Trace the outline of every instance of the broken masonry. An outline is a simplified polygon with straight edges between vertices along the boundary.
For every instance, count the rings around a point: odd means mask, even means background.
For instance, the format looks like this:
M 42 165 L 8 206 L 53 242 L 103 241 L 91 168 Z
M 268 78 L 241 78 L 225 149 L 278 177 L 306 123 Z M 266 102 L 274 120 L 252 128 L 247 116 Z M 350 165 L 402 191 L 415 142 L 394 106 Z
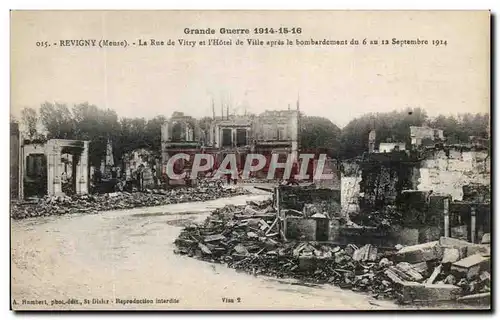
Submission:
M 381 299 L 393 299 L 401 303 L 430 303 L 442 301 L 459 301 L 463 303 L 488 303 L 491 289 L 490 243 L 477 244 L 449 237 L 441 237 L 435 241 L 407 246 L 378 246 L 370 244 L 340 243 L 330 240 L 339 238 L 337 231 L 344 227 L 359 230 L 364 228 L 345 227 L 349 222 L 324 205 L 321 200 L 321 191 L 300 187 L 287 187 L 296 191 L 304 189 L 308 192 L 286 192 L 285 187 L 276 188 L 272 201 L 250 202 L 243 206 L 228 206 L 216 210 L 201 224 L 193 224 L 186 227 L 175 241 L 175 253 L 210 262 L 224 264 L 231 268 L 243 270 L 254 275 L 263 275 L 281 278 L 292 278 L 307 282 L 332 284 L 347 289 L 370 293 L 373 297 Z M 324 226 L 325 219 L 329 223 L 336 220 L 329 229 Z M 486 235 L 483 242 L 490 242 Z

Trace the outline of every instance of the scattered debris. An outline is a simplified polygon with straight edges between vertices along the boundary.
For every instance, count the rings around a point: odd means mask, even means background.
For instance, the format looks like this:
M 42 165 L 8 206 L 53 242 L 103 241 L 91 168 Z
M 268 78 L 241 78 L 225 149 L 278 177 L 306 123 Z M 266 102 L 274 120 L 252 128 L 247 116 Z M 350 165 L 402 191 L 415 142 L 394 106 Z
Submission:
M 293 278 L 312 283 L 327 283 L 355 291 L 369 292 L 375 299 L 393 299 L 403 303 L 410 303 L 449 300 L 454 300 L 465 295 L 471 295 L 487 293 L 491 290 L 491 275 L 483 263 L 490 259 L 478 253 L 463 260 L 460 254 L 467 253 L 469 247 L 478 246 L 468 242 L 444 237 L 437 241 L 406 247 L 400 247 L 398 251 L 390 248 L 378 248 L 370 244 L 359 247 L 355 244 L 340 246 L 327 241 L 322 242 L 299 239 L 293 241 L 280 239 L 276 214 L 269 208 L 270 202 L 250 203 L 245 206 L 229 206 L 216 210 L 202 224 L 186 227 L 175 241 L 176 247 L 175 252 L 211 262 L 218 262 L 232 268 L 243 270 L 254 275 L 264 275 L 282 278 Z M 481 266 L 471 276 L 466 275 L 477 266 Z M 314 211 L 312 205 L 308 210 Z
M 426 261 L 441 259 L 443 254 L 442 248 L 439 244 L 439 241 L 435 241 L 411 246 L 405 247 L 398 251 L 397 256 L 398 261 L 405 261 L 411 263 L 416 263 Z
M 368 244 L 355 251 L 352 256 L 353 260 L 358 261 L 375 261 L 377 256 L 377 248 L 369 244 Z
M 15 219 L 20 219 L 34 217 L 77 213 L 96 214 L 102 211 L 140 207 L 146 207 L 163 205 L 177 203 L 212 200 L 219 198 L 245 194 L 249 192 L 242 188 L 226 188 L 222 187 L 216 188 L 193 187 L 187 188 L 177 188 L 169 190 L 157 189 L 147 189 L 146 192 L 116 192 L 105 194 L 88 194 L 68 196 L 48 196 L 34 201 L 16 202 L 11 202 L 11 217 Z
M 414 281 L 419 281 L 423 280 L 423 276 L 417 271 L 407 262 L 401 262 L 396 265 L 396 267 L 397 269 L 404 273 Z
M 436 267 L 431 275 L 426 281 L 427 284 L 432 284 L 434 283 L 436 278 L 438 277 L 441 272 L 442 268 L 442 266 L 441 264 Z
M 413 269 L 421 274 L 425 274 L 428 270 L 428 267 L 427 262 L 423 261 L 425 262 L 420 262 L 412 265 L 412 267 Z

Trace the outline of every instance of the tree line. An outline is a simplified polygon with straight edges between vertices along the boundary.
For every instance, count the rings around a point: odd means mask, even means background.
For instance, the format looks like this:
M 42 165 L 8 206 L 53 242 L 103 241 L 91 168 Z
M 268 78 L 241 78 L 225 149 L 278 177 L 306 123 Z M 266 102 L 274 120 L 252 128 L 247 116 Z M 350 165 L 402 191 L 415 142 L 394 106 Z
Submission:
M 108 140 L 112 141 L 114 159 L 116 164 L 124 154 L 139 148 L 147 148 L 160 151 L 161 143 L 161 125 L 167 119 L 163 116 L 157 116 L 152 119 L 118 117 L 116 111 L 109 109 L 102 109 L 87 103 L 77 104 L 70 109 L 66 104 L 52 103 L 47 102 L 41 105 L 38 113 L 32 108 L 24 108 L 21 113 L 20 123 L 24 129 L 23 134 L 25 139 L 32 140 L 65 139 L 86 140 L 90 141 L 89 159 L 92 165 L 99 166 L 101 161 L 106 156 L 106 148 Z
M 408 146 L 411 142 L 409 126 L 427 126 L 438 129 L 442 129 L 446 142 L 451 144 L 462 143 L 469 143 L 469 136 L 475 136 L 481 138 L 488 138 L 490 116 L 486 113 L 479 113 L 475 114 L 469 113 L 448 116 L 440 115 L 433 118 L 429 117 L 424 109 L 420 108 L 408 108 L 401 111 L 396 111 L 381 113 L 370 113 L 354 119 L 347 124 L 342 130 L 340 138 L 340 142 L 339 155 L 343 158 L 350 158 L 355 157 L 363 153 L 367 148 L 369 131 L 376 130 L 376 139 L 375 144 L 377 145 L 381 142 L 405 142 Z
M 370 113 L 354 119 L 341 129 L 326 118 L 301 114 L 300 119 L 300 139 L 299 143 L 302 148 L 321 150 L 335 158 L 344 159 L 359 156 L 367 150 L 368 138 L 370 130 L 376 130 L 376 144 L 387 141 L 410 143 L 410 126 L 427 126 L 443 129 L 447 141 L 451 143 L 467 143 L 470 135 L 488 139 L 489 125 L 489 114 L 463 114 L 446 116 L 442 115 L 430 119 L 422 108 L 409 108 L 405 110 L 381 113 Z M 147 148 L 160 151 L 161 145 L 161 125 L 167 119 L 163 116 L 157 116 L 151 119 L 119 117 L 115 110 L 99 108 L 88 103 L 77 104 L 70 108 L 65 104 L 47 102 L 42 104 L 38 112 L 32 108 L 23 108 L 20 121 L 24 137 L 30 140 L 43 140 L 55 138 L 85 140 L 91 141 L 89 156 L 92 165 L 98 165 L 105 155 L 107 140 L 112 141 L 115 163 L 121 159 L 124 154 L 138 148 Z M 200 129 L 205 130 L 209 129 L 211 118 L 205 117 L 200 120 Z

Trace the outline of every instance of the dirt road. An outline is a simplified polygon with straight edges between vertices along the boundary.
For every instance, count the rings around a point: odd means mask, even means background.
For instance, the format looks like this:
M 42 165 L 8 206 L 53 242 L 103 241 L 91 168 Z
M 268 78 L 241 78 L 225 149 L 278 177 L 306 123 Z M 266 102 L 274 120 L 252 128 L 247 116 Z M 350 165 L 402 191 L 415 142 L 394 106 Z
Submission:
M 209 210 L 229 204 L 243 204 L 248 200 L 262 200 L 268 195 L 252 195 L 222 199 L 201 203 L 187 203 L 148 208 L 108 212 L 97 215 L 77 215 L 29 219 L 12 222 L 12 296 L 14 309 L 196 309 L 343 309 L 371 309 L 398 308 L 392 302 L 374 300 L 369 296 L 330 286 L 315 287 L 300 285 L 291 281 L 282 281 L 240 273 L 219 264 L 213 264 L 173 254 L 173 242 L 184 224 L 203 219 L 209 214 Z

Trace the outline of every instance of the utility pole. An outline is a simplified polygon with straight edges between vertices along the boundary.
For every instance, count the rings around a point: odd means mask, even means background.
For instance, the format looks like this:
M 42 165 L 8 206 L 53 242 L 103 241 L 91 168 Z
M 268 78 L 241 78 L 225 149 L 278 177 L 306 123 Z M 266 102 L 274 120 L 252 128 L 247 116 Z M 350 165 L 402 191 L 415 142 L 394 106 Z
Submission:
M 248 102 L 247 95 L 248 91 L 246 90 L 245 89 L 244 100 L 244 114 L 246 117 L 247 113 Z
M 212 96 L 212 114 L 214 121 L 216 117 L 215 106 L 214 98 Z

